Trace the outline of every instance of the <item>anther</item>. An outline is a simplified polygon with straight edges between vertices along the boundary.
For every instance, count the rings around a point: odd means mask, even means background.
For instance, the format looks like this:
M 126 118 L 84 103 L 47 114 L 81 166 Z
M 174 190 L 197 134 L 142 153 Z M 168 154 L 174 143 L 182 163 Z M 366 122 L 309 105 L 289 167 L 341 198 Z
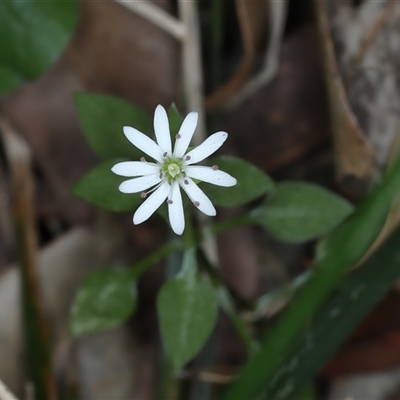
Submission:
M 212 168 L 215 172 L 217 170 L 220 168 L 216 165 L 213 165 Z
M 164 173 L 160 172 L 159 177 L 161 180 L 163 178 L 163 174 Z
M 173 204 L 173 201 L 169 199 L 170 200 L 167 200 L 168 205 L 169 204 Z
M 186 179 L 185 178 L 184 182 L 187 186 L 189 183 L 190 182 Z
M 180 139 L 181 137 L 181 135 L 179 133 L 175 135 L 176 140 L 177 139 Z
M 144 199 L 146 198 L 147 194 L 146 192 L 142 192 L 141 194 L 141 198 Z
M 146 161 L 145 157 L 141 157 L 140 160 L 142 162 L 146 162 Z
M 188 161 L 192 158 L 190 156 L 186 156 L 185 159 L 187 161 Z
M 200 205 L 201 204 L 197 201 L 196 201 L 193 203 L 195 207 L 199 207 Z
M 166 152 L 164 152 L 163 157 L 166 157 L 168 153 Z

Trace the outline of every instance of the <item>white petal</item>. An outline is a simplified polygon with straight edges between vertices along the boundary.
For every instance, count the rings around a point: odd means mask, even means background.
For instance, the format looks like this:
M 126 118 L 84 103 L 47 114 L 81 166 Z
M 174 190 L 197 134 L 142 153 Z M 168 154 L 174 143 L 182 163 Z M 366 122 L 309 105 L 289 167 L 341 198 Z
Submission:
M 163 151 L 171 155 L 171 141 L 168 117 L 166 111 L 163 106 L 159 105 L 156 108 L 154 116 L 154 129 L 157 141 L 158 144 Z
M 127 161 L 125 162 L 121 162 L 114 165 L 111 169 L 112 172 L 120 176 L 128 177 L 132 177 L 152 174 L 159 173 L 160 167 L 158 164 L 138 161 Z
M 219 186 L 228 187 L 236 185 L 237 181 L 234 177 L 223 171 L 215 170 L 211 167 L 203 166 L 188 166 L 185 170 L 186 174 L 190 177 L 196 179 Z
M 132 127 L 124 126 L 123 131 L 128 140 L 136 147 L 157 161 L 162 162 L 163 158 L 163 152 L 161 148 L 151 139 L 146 135 L 136 129 Z
M 181 157 L 185 154 L 193 136 L 197 125 L 198 119 L 198 112 L 192 112 L 187 115 L 182 124 L 178 133 L 180 137 L 176 139 L 175 143 L 174 152 L 174 157 Z
M 178 182 L 174 182 L 171 187 L 169 198 L 172 202 L 171 204 L 168 204 L 168 208 L 169 218 L 172 230 L 178 235 L 180 235 L 183 233 L 185 226 L 184 212 L 183 208 L 182 199 Z
M 186 161 L 186 164 L 189 165 L 203 160 L 220 148 L 227 138 L 228 134 L 222 131 L 213 134 L 209 137 L 202 143 L 188 153 L 185 158 L 190 156 L 190 159 Z
M 141 192 L 159 183 L 162 179 L 157 172 L 157 174 L 148 175 L 124 181 L 120 184 L 118 189 L 123 193 L 136 193 Z
M 185 177 L 187 178 L 180 180 L 180 184 L 183 189 L 187 194 L 190 199 L 200 211 L 207 215 L 212 216 L 216 216 L 216 211 L 212 203 L 208 197 L 204 193 L 189 177 Z M 187 182 L 188 184 L 184 183 Z
M 168 182 L 164 182 L 160 187 L 149 196 L 149 198 L 145 200 L 135 213 L 133 217 L 133 223 L 136 225 L 141 223 L 147 220 L 160 206 L 166 199 L 170 190 L 170 186 Z

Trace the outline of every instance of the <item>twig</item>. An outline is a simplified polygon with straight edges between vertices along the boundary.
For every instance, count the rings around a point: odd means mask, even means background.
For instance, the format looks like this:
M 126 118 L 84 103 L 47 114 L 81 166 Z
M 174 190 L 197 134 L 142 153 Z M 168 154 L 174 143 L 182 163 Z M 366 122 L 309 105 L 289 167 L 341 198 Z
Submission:
M 285 25 L 288 5 L 286 0 L 281 1 L 273 1 L 269 2 L 270 12 L 269 22 L 271 27 L 264 62 L 264 66 L 262 71 L 242 88 L 238 93 L 233 96 L 228 100 L 225 109 L 231 109 L 236 107 L 259 89 L 271 81 L 276 75 L 278 70 L 281 44 L 283 36 Z
M 22 299 L 26 337 L 27 355 L 29 362 L 30 376 L 34 384 L 35 395 L 36 399 L 51 400 L 56 399 L 55 381 L 51 370 L 47 326 L 38 276 L 37 259 L 37 237 L 35 225 L 34 206 L 34 179 L 32 175 L 30 150 L 28 145 L 16 131 L 10 122 L 0 117 L 0 130 L 3 139 L 5 152 L 9 167 L 11 179 L 11 186 L 12 210 L 18 255 L 21 274 Z
M 206 126 L 204 100 L 204 92 L 203 75 L 201 53 L 201 44 L 200 29 L 197 10 L 197 2 L 191 1 L 179 0 L 179 10 L 181 19 L 185 27 L 185 34 L 182 40 L 182 59 L 185 94 L 187 106 L 191 110 L 196 110 L 199 115 L 199 119 L 197 129 L 193 139 L 193 144 L 197 146 L 206 139 Z M 218 263 L 218 254 L 217 243 L 214 238 L 209 238 L 203 242 L 203 248 L 211 262 Z M 205 228 L 207 217 L 201 213 L 196 215 L 200 226 Z
M 165 31 L 177 39 L 182 43 L 182 56 L 185 92 L 187 104 L 190 110 L 196 110 L 199 115 L 199 120 L 196 134 L 193 140 L 195 145 L 199 144 L 206 138 L 205 129 L 205 114 L 203 100 L 203 76 L 201 58 L 200 31 L 196 7 L 197 3 L 194 1 L 179 0 L 179 5 L 180 21 L 153 3 L 146 1 L 114 0 L 115 1 L 146 19 Z
M 0 379 L 0 400 L 18 400 L 5 385 Z
M 206 131 L 203 86 L 203 76 L 201 54 L 201 46 L 200 31 L 197 10 L 197 2 L 191 1 L 179 0 L 179 10 L 181 19 L 185 28 L 184 36 L 182 39 L 182 57 L 185 93 L 188 109 L 197 111 L 199 115 L 199 120 L 196 132 L 193 139 L 193 144 L 196 146 L 206 139 Z
M 158 27 L 162 29 L 178 40 L 182 40 L 184 33 L 184 28 L 183 23 L 158 6 L 151 2 L 147 1 L 118 0 L 114 0 L 118 3 L 129 9 L 147 20 L 151 22 Z

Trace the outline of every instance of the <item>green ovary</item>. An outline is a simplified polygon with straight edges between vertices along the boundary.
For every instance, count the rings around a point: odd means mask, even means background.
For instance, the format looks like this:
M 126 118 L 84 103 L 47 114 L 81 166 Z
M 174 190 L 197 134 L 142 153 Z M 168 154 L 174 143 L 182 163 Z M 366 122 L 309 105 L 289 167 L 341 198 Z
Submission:
M 167 168 L 168 172 L 169 175 L 173 178 L 180 174 L 181 170 L 179 166 L 175 163 L 171 163 L 173 164 L 169 164 Z
M 165 160 L 162 166 L 161 171 L 168 181 L 171 183 L 177 179 L 178 178 L 183 176 L 184 174 L 182 162 L 182 160 L 178 158 L 178 159 L 174 158 L 170 158 Z

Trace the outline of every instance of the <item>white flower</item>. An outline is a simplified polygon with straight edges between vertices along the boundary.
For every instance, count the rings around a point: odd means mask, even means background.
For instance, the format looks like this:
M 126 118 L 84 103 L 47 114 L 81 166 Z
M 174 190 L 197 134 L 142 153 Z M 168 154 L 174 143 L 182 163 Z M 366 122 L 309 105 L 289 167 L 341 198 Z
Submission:
M 137 193 L 142 192 L 142 198 L 153 192 L 141 205 L 133 215 L 133 224 L 139 224 L 145 221 L 167 200 L 170 224 L 174 232 L 179 235 L 183 233 L 185 225 L 184 214 L 180 187 L 184 190 L 194 205 L 207 216 L 216 216 L 216 210 L 210 200 L 192 179 L 198 180 L 225 187 L 234 186 L 238 181 L 230 175 L 219 170 L 217 166 L 209 167 L 192 165 L 203 160 L 222 146 L 229 135 L 225 132 L 217 132 L 206 139 L 202 144 L 188 152 L 187 151 L 197 125 L 198 116 L 196 112 L 189 113 L 184 120 L 176 137 L 174 151 L 172 148 L 168 117 L 164 108 L 159 104 L 155 110 L 154 121 L 154 129 L 157 143 L 144 134 L 134 128 L 125 126 L 123 130 L 126 137 L 131 143 L 157 162 L 147 162 L 143 156 L 140 161 L 130 161 L 118 163 L 112 167 L 112 172 L 121 176 L 134 178 L 125 181 L 119 186 L 119 190 L 124 193 Z M 149 188 L 153 188 L 146 192 Z

